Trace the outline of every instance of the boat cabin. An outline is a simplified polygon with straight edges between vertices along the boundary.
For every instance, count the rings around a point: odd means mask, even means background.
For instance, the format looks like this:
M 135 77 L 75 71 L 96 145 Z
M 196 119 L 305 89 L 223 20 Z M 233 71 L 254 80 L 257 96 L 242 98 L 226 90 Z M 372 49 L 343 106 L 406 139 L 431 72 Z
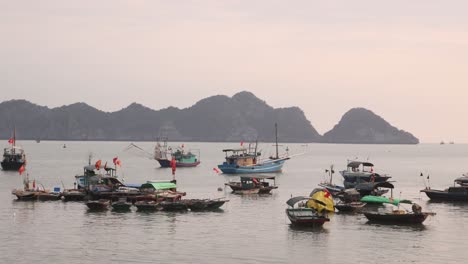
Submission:
M 350 172 L 366 172 L 373 173 L 373 169 L 374 165 L 373 164 L 369 162 L 352 161 L 347 164 L 347 171 Z
M 252 188 L 259 187 L 265 188 L 263 187 L 269 187 L 276 186 L 275 177 L 273 176 L 265 176 L 259 175 L 257 176 L 244 176 L 240 177 L 241 185 L 243 187 L 248 187 Z M 273 182 L 272 183 L 267 180 L 273 180 Z
M 225 149 L 222 151 L 226 153 L 226 160 L 223 164 L 242 166 L 251 166 L 257 164 L 257 157 L 261 155 L 261 153 L 259 152 L 249 152 L 248 149 L 244 148 L 239 148 L 241 149 Z
M 25 156 L 24 151 L 22 148 L 16 147 L 12 147 L 14 148 L 5 148 L 4 150 L 3 161 L 10 162 L 24 162 L 25 160 Z
M 463 176 L 455 179 L 454 182 L 456 184 L 458 184 L 463 187 L 468 187 L 468 174 L 463 174 Z

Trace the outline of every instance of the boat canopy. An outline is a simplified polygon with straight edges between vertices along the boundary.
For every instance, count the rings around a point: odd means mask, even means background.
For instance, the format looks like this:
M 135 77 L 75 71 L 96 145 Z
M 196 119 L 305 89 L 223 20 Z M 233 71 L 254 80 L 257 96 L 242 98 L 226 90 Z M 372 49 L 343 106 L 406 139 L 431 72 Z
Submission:
M 468 185 L 468 176 L 465 176 L 465 175 L 461 177 L 455 179 L 454 182 L 461 185 Z
M 381 196 L 376 196 L 368 195 L 361 198 L 361 202 L 372 203 L 387 203 L 395 205 L 397 205 L 400 203 L 412 204 L 412 201 L 404 199 L 390 198 L 385 197 Z
M 224 149 L 221 151 L 226 152 L 243 152 L 248 150 L 244 148 L 240 148 L 238 149 Z
M 149 183 L 142 184 L 140 188 L 144 189 L 148 188 L 152 188 L 156 190 L 163 190 L 174 189 L 176 188 L 176 184 L 171 182 L 147 182 Z
M 373 167 L 374 165 L 372 163 L 368 162 L 353 161 L 348 163 L 347 167 L 356 168 L 357 168 L 361 165 L 362 165 L 366 167 Z
M 297 203 L 304 200 L 309 200 L 309 197 L 303 196 L 297 196 L 299 197 L 294 197 L 289 199 L 286 203 L 290 206 L 292 207 Z
M 88 166 L 84 166 L 84 169 L 88 171 L 93 171 L 97 169 L 95 165 L 86 165 Z M 98 168 L 101 169 L 105 169 L 107 171 L 112 171 L 116 169 L 109 167 L 105 167 L 105 165 L 102 165 Z

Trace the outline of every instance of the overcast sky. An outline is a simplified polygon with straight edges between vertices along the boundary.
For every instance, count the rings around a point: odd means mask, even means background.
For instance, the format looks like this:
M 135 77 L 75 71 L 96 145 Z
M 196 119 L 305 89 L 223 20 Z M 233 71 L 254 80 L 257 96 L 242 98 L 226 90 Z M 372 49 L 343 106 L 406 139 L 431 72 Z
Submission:
M 220 1 L 90 0 L 70 1 L 60 0 L 22 1 L 0 0 L 0 101 L 20 98 L 51 107 L 78 102 L 85 102 L 101 110 L 116 111 L 135 101 L 156 110 L 173 105 L 180 108 L 189 107 L 202 98 L 217 94 L 231 95 L 244 90 L 250 91 L 274 107 L 298 106 L 302 108 L 314 127 L 322 134 L 332 128 L 346 111 L 354 107 L 365 107 L 375 112 L 397 127 L 411 132 L 423 142 L 455 141 L 468 143 L 468 1 L 395 0 L 391 1 L 368 0 L 364 1 L 273 1 Z

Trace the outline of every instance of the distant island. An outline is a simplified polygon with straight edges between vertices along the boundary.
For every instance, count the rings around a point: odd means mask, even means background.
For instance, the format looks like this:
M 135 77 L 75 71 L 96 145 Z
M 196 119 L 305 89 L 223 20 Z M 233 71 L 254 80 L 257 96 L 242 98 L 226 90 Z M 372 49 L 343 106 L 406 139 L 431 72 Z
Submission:
M 307 119 L 299 107 L 273 108 L 250 92 L 243 91 L 231 97 L 220 95 L 204 98 L 191 107 L 183 109 L 172 107 L 156 111 L 139 104 L 134 103 L 125 108 L 115 112 L 103 112 L 84 103 L 78 103 L 55 108 L 40 106 L 24 100 L 11 100 L 0 103 L 0 136 L 4 139 L 10 136 L 13 126 L 16 126 L 18 140 L 109 140 L 132 141 L 153 141 L 162 136 L 168 137 L 172 141 L 230 142 L 249 141 L 274 141 L 274 123 L 279 123 L 279 137 L 281 142 L 290 142 L 305 143 L 312 142 L 335 143 L 405 144 L 416 144 L 420 141 L 410 133 L 397 129 L 370 111 L 362 108 L 353 109 L 344 115 L 341 121 L 330 131 L 321 136 Z

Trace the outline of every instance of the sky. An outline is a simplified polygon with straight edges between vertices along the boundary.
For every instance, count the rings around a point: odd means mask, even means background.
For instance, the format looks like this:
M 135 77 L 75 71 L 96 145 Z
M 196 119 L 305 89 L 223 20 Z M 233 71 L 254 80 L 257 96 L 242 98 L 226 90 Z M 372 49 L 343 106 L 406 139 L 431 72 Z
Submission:
M 239 91 L 250 91 L 273 107 L 299 106 L 313 126 L 322 134 L 331 129 L 349 109 L 356 107 L 368 108 L 398 128 L 411 132 L 424 143 L 435 143 L 443 140 L 468 143 L 468 6 L 468 1 L 397 0 L 391 1 L 361 0 L 325 1 L 278 1 L 274 0 L 222 1 L 90 0 L 71 1 L 57 0 L 0 0 L 0 100 L 25 99 L 37 104 L 52 107 L 82 102 L 105 111 L 115 111 L 137 102 L 156 110 L 172 106 L 185 109 L 203 98 L 219 94 L 231 96 Z

